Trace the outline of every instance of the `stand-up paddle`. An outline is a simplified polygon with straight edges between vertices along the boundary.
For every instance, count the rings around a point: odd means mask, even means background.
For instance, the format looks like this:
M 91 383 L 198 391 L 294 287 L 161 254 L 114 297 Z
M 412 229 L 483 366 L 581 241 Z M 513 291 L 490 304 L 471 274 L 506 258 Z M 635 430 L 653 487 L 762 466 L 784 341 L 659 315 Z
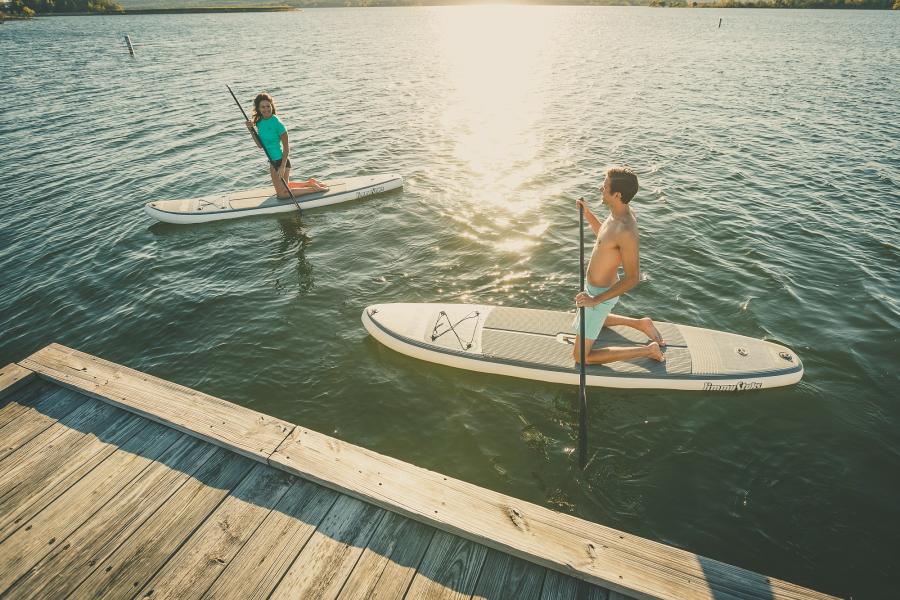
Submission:
M 263 149 L 270 164 L 275 169 L 275 162 L 269 154 L 269 152 L 261 142 L 258 135 L 255 131 L 251 131 L 253 137 L 257 144 Z M 291 198 L 296 204 L 298 211 L 302 212 L 301 206 L 292 192 L 289 186 L 283 177 L 279 177 L 282 183 L 287 190 Z M 230 86 L 226 84 L 226 86 L 240 110 L 246 122 L 250 120 L 249 119 L 241 104 L 236 97 Z
M 585 367 L 586 363 L 585 350 L 585 307 L 579 307 L 580 343 L 579 355 L 580 359 L 580 388 L 579 392 L 580 406 L 579 441 L 579 468 L 585 469 L 587 454 L 587 409 L 586 386 L 586 376 Z M 584 210 L 583 205 L 579 204 L 579 249 L 580 281 L 582 285 L 582 291 L 584 291 L 585 274 L 584 259 Z

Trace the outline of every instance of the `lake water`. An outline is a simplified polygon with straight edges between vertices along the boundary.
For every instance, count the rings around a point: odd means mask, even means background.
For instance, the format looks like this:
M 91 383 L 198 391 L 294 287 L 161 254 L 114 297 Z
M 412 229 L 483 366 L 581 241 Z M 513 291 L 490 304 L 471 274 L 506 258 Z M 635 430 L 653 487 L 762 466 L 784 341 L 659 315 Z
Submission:
M 56 341 L 470 482 L 763 573 L 855 599 L 895 597 L 900 518 L 900 82 L 900 14 L 887 12 L 482 6 L 466 7 L 314 10 L 277 14 L 49 18 L 0 26 L 0 360 L 4 365 Z M 642 183 L 634 205 L 641 226 L 643 283 L 623 298 L 616 312 L 724 330 L 784 343 L 801 354 L 807 373 L 796 387 L 738 394 L 590 389 L 590 463 L 583 473 L 574 465 L 577 389 L 447 369 L 392 353 L 367 336 L 359 320 L 365 305 L 393 301 L 455 301 L 567 310 L 579 286 L 575 198 L 583 194 L 599 207 L 597 190 L 605 166 L 633 165 Z M 397 171 L 406 177 L 405 190 L 345 205 L 293 214 L 185 227 L 155 224 L 141 212 L 142 203 L 267 185 L 267 169 L 225 87 L 228 82 L 246 103 L 262 88 L 274 94 L 291 136 L 295 175 L 330 177 Z M 123 45 L 126 32 L 138 47 L 133 59 Z

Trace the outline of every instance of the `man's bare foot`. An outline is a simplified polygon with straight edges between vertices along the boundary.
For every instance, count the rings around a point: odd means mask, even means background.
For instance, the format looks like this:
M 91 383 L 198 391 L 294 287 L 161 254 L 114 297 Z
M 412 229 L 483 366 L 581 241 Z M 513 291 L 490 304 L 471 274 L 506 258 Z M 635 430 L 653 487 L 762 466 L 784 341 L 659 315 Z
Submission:
M 641 326 L 641 331 L 645 333 L 649 339 L 657 343 L 660 347 L 665 347 L 666 344 L 653 322 L 649 317 L 640 318 Z
M 657 342 L 650 342 L 646 347 L 650 352 L 649 357 L 660 362 L 665 362 L 665 357 L 662 352 L 660 346 Z

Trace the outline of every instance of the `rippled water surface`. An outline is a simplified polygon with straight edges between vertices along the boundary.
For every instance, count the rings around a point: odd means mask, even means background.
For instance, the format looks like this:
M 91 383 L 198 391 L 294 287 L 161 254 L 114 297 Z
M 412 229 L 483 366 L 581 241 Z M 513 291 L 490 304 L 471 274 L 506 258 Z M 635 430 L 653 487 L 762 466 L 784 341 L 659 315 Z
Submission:
M 900 410 L 897 342 L 900 323 L 900 14 L 886 12 L 507 7 L 312 10 L 287 14 L 51 18 L 0 26 L 0 361 L 5 364 L 56 341 L 477 484 L 770 575 L 853 598 L 886 598 L 896 594 L 896 544 L 900 537 Z M 571 455 L 577 432 L 576 389 L 441 368 L 392 353 L 367 336 L 358 319 L 365 305 L 389 301 L 462 301 L 565 310 L 578 289 L 576 197 L 595 200 L 603 168 L 620 162 L 634 166 L 643 186 L 634 203 L 642 231 L 643 283 L 620 302 L 621 312 L 761 337 L 792 346 L 805 360 L 806 377 L 794 387 L 736 395 L 682 392 L 590 390 L 590 466 L 578 472 Z M 337 207 L 189 227 L 154 224 L 140 211 L 143 202 L 265 186 L 268 172 L 224 86 L 228 82 L 247 103 L 260 88 L 272 91 L 291 134 L 296 175 L 331 177 L 397 171 L 406 177 L 405 190 Z M 123 45 L 125 32 L 139 45 L 133 59 Z

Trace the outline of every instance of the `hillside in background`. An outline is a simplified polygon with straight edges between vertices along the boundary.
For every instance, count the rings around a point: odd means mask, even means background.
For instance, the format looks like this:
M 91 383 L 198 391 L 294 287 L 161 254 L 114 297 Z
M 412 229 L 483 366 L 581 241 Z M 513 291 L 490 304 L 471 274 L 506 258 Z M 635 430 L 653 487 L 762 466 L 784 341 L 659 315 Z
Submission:
M 314 7 L 348 7 L 371 6 L 404 6 L 493 3 L 468 0 L 286 0 L 282 1 L 274 0 L 119 0 L 119 4 L 126 10 L 162 8 L 168 9 L 208 7 L 244 7 L 291 6 L 299 8 Z M 535 1 L 515 2 L 521 4 L 567 5 L 571 4 L 594 5 L 623 5 L 646 6 L 650 0 L 543 0 Z
M 201 8 L 216 7 L 257 7 L 280 6 L 291 5 L 295 7 L 298 3 L 259 0 L 123 0 L 119 0 L 119 4 L 126 10 L 149 9 L 154 9 L 158 8 L 165 9 Z

